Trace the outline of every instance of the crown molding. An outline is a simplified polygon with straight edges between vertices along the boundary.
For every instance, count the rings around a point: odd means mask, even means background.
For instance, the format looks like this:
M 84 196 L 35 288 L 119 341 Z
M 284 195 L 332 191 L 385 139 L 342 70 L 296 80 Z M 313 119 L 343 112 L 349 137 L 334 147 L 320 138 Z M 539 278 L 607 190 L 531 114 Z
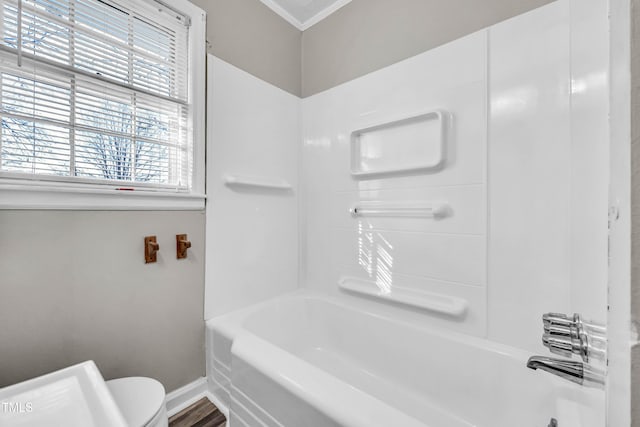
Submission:
M 264 4 L 289 23 L 301 31 L 305 31 L 312 26 L 326 18 L 352 1 L 353 0 L 339 0 L 310 18 L 302 22 L 296 18 L 285 9 L 273 0 L 259 0 Z

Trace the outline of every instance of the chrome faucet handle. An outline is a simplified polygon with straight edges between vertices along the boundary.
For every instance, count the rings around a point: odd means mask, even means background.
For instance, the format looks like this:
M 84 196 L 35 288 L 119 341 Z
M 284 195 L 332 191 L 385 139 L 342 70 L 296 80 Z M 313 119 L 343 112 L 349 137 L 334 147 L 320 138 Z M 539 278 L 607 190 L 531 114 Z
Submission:
M 566 314 L 558 313 L 547 313 L 542 315 L 543 323 L 544 327 L 551 326 L 555 326 L 570 327 L 574 325 L 573 319 L 568 317 Z
M 549 349 L 551 353 L 563 356 L 569 358 L 571 358 L 573 354 L 573 346 L 572 342 L 570 338 L 558 337 L 554 337 L 547 334 L 544 334 L 542 338 L 543 345 Z
M 553 336 L 568 337 L 572 337 L 572 327 L 567 326 L 563 326 L 555 324 L 548 323 L 543 325 L 544 333 L 547 335 Z
M 555 327 L 581 328 L 590 334 L 605 337 L 607 332 L 606 326 L 593 322 L 585 320 L 577 313 L 572 316 L 560 313 L 547 313 L 542 316 L 543 324 L 545 330 Z
M 543 345 L 549 349 L 551 353 L 564 356 L 570 358 L 575 354 L 580 356 L 584 362 L 589 362 L 589 353 L 588 338 L 584 337 L 577 339 L 573 337 L 561 336 L 553 336 L 545 334 L 542 339 Z
M 543 340 L 543 345 L 547 347 L 552 353 L 570 357 L 574 354 L 579 355 L 585 363 L 589 361 L 589 337 L 584 327 L 584 323 L 579 314 L 575 314 L 571 317 L 560 313 L 548 313 L 543 315 L 543 327 L 544 331 Z

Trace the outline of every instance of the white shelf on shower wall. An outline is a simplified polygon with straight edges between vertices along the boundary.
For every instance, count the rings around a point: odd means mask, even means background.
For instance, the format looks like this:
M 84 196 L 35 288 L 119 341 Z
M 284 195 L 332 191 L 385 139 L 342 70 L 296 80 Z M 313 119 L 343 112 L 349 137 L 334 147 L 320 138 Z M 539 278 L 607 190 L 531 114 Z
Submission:
M 443 314 L 457 318 L 461 318 L 465 316 L 468 308 L 468 301 L 464 299 L 452 296 L 414 290 L 394 288 L 393 286 L 378 285 L 375 281 L 352 277 L 344 276 L 339 279 L 338 284 L 339 288 L 348 292 L 378 299 L 385 301 L 433 312 Z
M 279 178 L 236 175 L 227 174 L 223 176 L 223 183 L 228 187 L 249 187 L 276 190 L 291 190 L 292 188 L 291 184 L 286 180 Z

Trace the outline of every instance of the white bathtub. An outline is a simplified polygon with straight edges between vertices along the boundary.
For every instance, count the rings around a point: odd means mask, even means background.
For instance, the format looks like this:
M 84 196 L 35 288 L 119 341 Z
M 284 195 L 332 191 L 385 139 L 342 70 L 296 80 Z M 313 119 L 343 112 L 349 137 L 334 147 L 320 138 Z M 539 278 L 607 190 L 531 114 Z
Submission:
M 488 341 L 454 333 L 445 333 L 396 321 L 354 308 L 341 300 L 297 292 L 207 322 L 208 377 L 211 390 L 219 400 L 230 407 L 230 426 L 303 426 L 403 427 L 423 426 L 436 427 L 547 427 L 552 416 L 559 421 L 559 427 L 601 427 L 605 426 L 603 392 L 577 386 L 544 373 L 527 369 L 525 364 L 529 354 Z

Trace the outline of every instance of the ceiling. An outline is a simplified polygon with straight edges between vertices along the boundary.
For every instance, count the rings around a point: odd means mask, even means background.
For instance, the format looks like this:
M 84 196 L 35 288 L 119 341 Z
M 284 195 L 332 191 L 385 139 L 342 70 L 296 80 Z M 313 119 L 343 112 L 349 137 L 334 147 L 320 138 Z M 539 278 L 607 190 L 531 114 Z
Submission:
M 294 26 L 301 30 L 304 30 L 315 24 L 351 1 L 352 0 L 260 0 L 265 4 Z

